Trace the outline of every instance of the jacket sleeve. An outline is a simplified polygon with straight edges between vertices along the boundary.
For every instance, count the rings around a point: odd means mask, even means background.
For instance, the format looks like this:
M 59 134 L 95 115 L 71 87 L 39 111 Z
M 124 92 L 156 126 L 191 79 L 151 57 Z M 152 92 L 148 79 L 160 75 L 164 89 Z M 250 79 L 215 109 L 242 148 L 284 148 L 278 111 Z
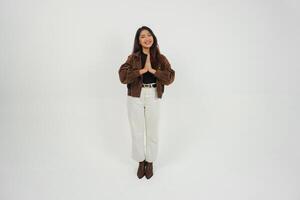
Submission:
M 166 57 L 162 55 L 162 60 L 163 70 L 157 69 L 156 68 L 156 73 L 155 71 L 154 76 L 158 78 L 162 84 L 167 85 L 169 85 L 174 81 L 175 77 L 175 71 L 172 69 L 170 64 Z
M 121 83 L 126 84 L 133 82 L 136 78 L 140 76 L 139 69 L 132 70 L 132 57 L 133 56 L 129 55 L 125 63 L 121 65 L 118 71 L 119 75 L 119 80 L 120 78 Z

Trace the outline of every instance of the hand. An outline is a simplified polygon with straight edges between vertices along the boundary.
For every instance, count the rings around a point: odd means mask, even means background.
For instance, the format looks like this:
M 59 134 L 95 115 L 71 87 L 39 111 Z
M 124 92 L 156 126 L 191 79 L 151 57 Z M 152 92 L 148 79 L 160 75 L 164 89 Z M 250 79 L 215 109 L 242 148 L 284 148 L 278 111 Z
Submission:
M 141 75 L 149 71 L 149 72 L 153 74 L 157 71 L 156 70 L 149 66 L 145 66 L 143 69 L 139 70 L 139 71 Z
M 157 71 L 154 69 L 150 66 L 148 68 L 148 71 L 153 74 Z
M 141 75 L 147 72 L 148 70 L 145 66 L 143 69 L 139 70 L 140 74 Z
M 153 67 L 151 65 L 150 58 L 150 54 L 151 53 L 147 54 L 147 57 L 145 65 L 146 66 L 149 68 L 149 67 Z
M 149 68 L 151 70 L 152 69 L 151 66 L 150 58 L 150 54 L 148 54 L 147 57 L 145 65 L 143 69 L 139 70 L 140 74 L 141 75 L 149 71 Z
M 147 68 L 147 72 L 148 71 L 153 74 L 157 71 L 156 70 L 152 68 L 150 60 L 150 54 L 148 54 L 147 59 L 145 64 L 145 68 Z

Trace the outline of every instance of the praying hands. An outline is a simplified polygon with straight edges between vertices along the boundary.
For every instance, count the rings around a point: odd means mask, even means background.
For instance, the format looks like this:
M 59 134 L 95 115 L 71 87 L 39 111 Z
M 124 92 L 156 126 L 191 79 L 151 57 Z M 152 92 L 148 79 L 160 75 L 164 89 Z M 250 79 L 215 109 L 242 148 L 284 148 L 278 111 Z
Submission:
M 150 54 L 148 54 L 147 57 L 146 62 L 144 68 L 140 70 L 140 74 L 143 74 L 149 71 L 149 72 L 153 74 L 157 71 L 156 70 L 152 68 L 150 60 Z

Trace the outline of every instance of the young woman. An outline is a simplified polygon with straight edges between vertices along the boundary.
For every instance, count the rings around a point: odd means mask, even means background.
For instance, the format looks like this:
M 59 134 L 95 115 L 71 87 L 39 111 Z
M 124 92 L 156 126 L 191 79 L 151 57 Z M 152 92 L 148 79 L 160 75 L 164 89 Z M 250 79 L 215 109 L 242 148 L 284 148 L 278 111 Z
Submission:
M 132 53 L 128 57 L 125 63 L 121 65 L 118 72 L 121 83 L 127 84 L 127 102 L 128 116 L 132 138 L 132 158 L 139 163 L 137 174 L 138 178 L 142 178 L 145 174 L 147 180 L 153 176 L 153 161 L 156 161 L 158 150 L 158 136 L 159 114 L 160 101 L 164 92 L 164 86 L 172 83 L 175 77 L 175 73 L 166 57 L 162 54 L 160 52 L 156 37 L 151 29 L 146 26 L 142 26 L 137 31 L 135 35 L 134 46 Z M 144 131 L 146 134 L 146 146 L 144 146 Z

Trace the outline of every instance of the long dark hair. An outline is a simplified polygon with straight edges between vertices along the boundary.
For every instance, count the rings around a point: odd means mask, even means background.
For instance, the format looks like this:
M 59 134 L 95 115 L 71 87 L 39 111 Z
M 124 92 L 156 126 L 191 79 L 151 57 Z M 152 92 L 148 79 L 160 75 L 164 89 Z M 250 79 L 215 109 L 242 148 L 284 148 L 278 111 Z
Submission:
M 148 30 L 152 36 L 153 38 L 153 43 L 151 47 L 150 48 L 150 56 L 151 62 L 152 60 L 155 65 L 161 60 L 161 54 L 159 48 L 159 47 L 156 36 L 150 28 L 146 26 L 141 26 L 143 27 L 138 28 L 137 32 L 136 32 L 134 41 L 134 45 L 132 53 L 135 53 L 139 51 L 142 51 L 142 47 L 139 43 L 139 37 L 142 30 Z

